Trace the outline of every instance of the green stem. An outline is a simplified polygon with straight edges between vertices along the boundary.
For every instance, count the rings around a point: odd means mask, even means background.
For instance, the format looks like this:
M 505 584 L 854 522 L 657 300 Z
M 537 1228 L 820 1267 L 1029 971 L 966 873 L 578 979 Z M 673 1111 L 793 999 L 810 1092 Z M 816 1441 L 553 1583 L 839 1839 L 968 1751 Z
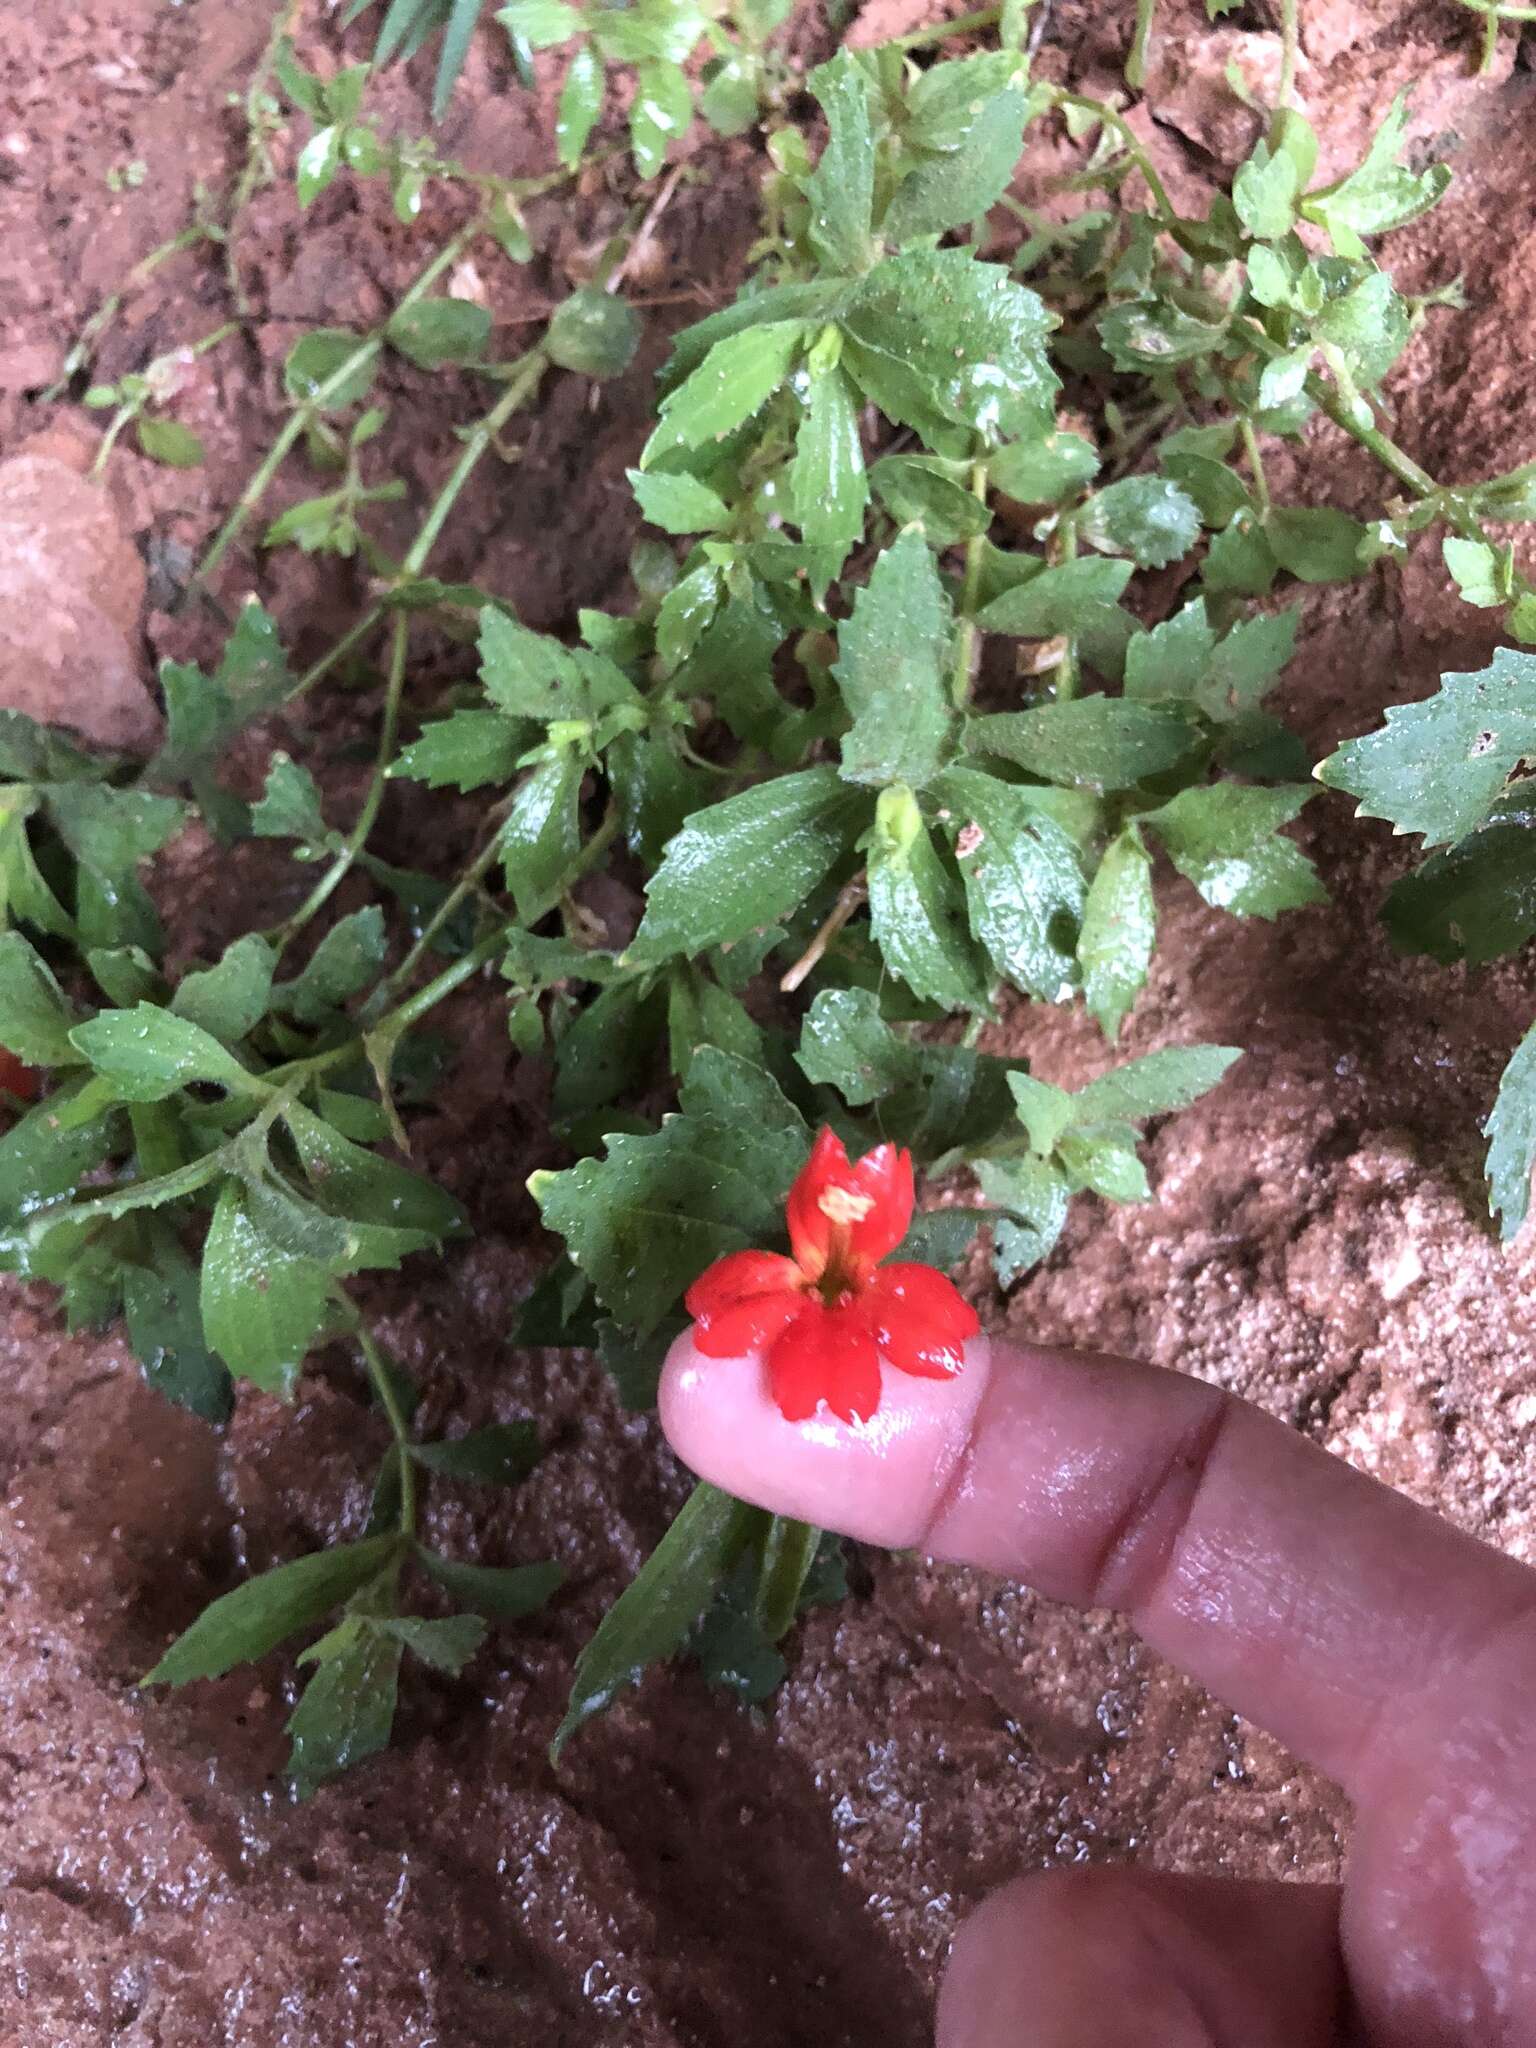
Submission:
M 407 981 L 438 935 L 465 901 L 479 886 L 501 852 L 501 821 L 500 817 L 486 842 L 432 915 L 400 963 L 380 985 L 373 1001 L 382 1003 Z
M 438 1003 L 454 992 L 493 960 L 506 944 L 506 930 L 499 929 L 487 936 L 382 1019 L 368 1035 L 372 1037 L 384 1032 L 400 1036 Z
M 978 629 L 975 614 L 979 590 L 985 532 L 969 538 L 966 544 L 960 603 L 960 622 L 956 637 L 951 687 L 953 703 L 963 710 L 969 697 L 975 663 Z M 985 505 L 988 488 L 988 465 L 983 461 L 973 465 L 970 481 L 972 494 Z
M 310 396 L 295 407 L 196 570 L 189 588 L 207 584 L 266 492 L 286 456 L 308 424 L 324 410 L 329 400 L 363 369 L 372 364 L 384 349 L 382 328 L 363 340 Z M 478 219 L 453 237 L 424 269 L 396 306 L 396 315 L 424 296 L 441 274 L 452 266 L 481 231 Z
M 1058 107 L 1071 106 L 1093 115 L 1117 134 L 1127 155 L 1131 157 L 1147 186 L 1157 212 L 1164 226 L 1171 229 L 1177 226 L 1178 217 L 1166 187 L 1141 142 L 1120 114 L 1103 102 L 1074 93 L 1059 91 L 1052 94 L 1052 104 Z
M 1271 500 L 1264 463 L 1257 436 L 1250 418 L 1245 413 L 1239 420 L 1240 433 L 1252 474 L 1254 493 L 1260 515 L 1267 516 L 1271 508 Z
M 1125 77 L 1128 84 L 1139 93 L 1145 86 L 1148 58 L 1157 0 L 1137 0 L 1134 37 L 1125 68 Z
M 350 835 L 324 876 L 314 886 L 296 912 L 271 936 L 279 956 L 295 935 L 318 913 L 351 869 L 366 844 L 381 807 L 388 768 L 395 755 L 405 675 L 409 627 L 408 615 L 401 613 L 396 616 L 375 766 L 365 800 Z
M 1282 55 L 1274 112 L 1269 131 L 1271 147 L 1277 142 L 1282 116 L 1289 108 L 1293 98 L 1299 55 L 1299 0 L 1281 0 Z
M 401 568 L 402 581 L 419 576 L 460 493 L 476 467 L 510 417 L 533 396 L 550 359 L 540 349 L 533 350 L 517 364 L 499 400 L 466 436 L 461 456 L 439 492 Z
M 904 51 L 933 46 L 952 37 L 969 34 L 997 25 L 1002 17 L 1003 9 L 1000 5 L 981 8 L 960 16 L 930 24 L 893 40 L 892 47 Z
M 246 87 L 243 104 L 246 129 L 246 156 L 230 198 L 225 227 L 225 275 L 233 306 L 241 324 L 250 319 L 251 305 L 239 271 L 237 237 L 246 208 L 262 180 L 272 172 L 265 134 L 267 123 L 261 104 L 284 40 L 294 31 L 302 6 L 302 0 L 288 0 L 275 16 L 265 48 Z
M 402 1536 L 409 1538 L 415 1534 L 417 1501 L 415 1466 L 409 1454 L 410 1434 L 409 1423 L 400 1405 L 392 1373 L 379 1348 L 365 1325 L 359 1320 L 353 1333 L 365 1363 L 369 1379 L 392 1430 L 398 1450 L 401 1488 L 399 1525 Z
M 1068 635 L 1065 651 L 1055 674 L 1055 693 L 1058 701 L 1068 701 L 1076 696 L 1079 682 L 1079 672 L 1075 641 Z M 1064 562 L 1076 559 L 1078 552 L 1078 538 L 1075 525 L 1069 517 L 1062 525 L 1059 559 Z
M 778 1642 L 794 1623 L 801 1595 L 823 1533 L 818 1526 L 775 1515 L 765 1533 L 754 1608 L 759 1627 L 770 1642 Z
M 196 221 L 150 252 L 131 268 L 118 290 L 110 295 L 85 325 L 66 357 L 58 378 L 42 393 L 42 403 L 52 402 L 62 396 L 74 376 L 91 362 L 96 345 L 109 327 L 129 294 L 149 278 L 160 265 L 175 256 L 208 240 L 218 239 L 218 231 L 208 222 Z

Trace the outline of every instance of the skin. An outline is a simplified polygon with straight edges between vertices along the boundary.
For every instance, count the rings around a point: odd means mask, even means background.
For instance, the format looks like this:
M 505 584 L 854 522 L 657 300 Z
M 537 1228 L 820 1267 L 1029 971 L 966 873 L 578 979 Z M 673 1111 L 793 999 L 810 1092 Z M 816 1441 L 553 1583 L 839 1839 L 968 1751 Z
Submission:
M 1383 2048 L 1531 2048 L 1536 2042 L 1536 1574 L 1353 1470 L 1246 1403 L 1195 1379 L 1119 1359 L 976 1340 L 958 1379 L 937 1384 L 885 1370 L 880 1412 L 868 1423 L 785 1422 L 769 1400 L 759 1358 L 702 1359 L 685 1334 L 666 1361 L 660 1415 L 673 1448 L 694 1471 L 750 1501 L 862 1539 L 1014 1575 L 1058 1600 L 1124 1611 L 1149 1644 L 1344 1786 L 1357 1816 L 1344 1886 L 1232 1883 L 1112 1867 L 1026 1876 L 984 1903 L 958 1932 L 939 1999 L 938 2048 Z

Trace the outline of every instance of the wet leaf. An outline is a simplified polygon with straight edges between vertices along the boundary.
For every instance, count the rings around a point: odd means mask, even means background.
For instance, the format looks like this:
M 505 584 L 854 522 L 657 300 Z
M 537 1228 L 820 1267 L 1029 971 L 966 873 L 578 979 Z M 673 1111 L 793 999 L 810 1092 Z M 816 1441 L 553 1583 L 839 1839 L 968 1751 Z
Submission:
M 897 781 L 921 789 L 939 769 L 953 721 L 947 684 L 953 622 L 932 552 L 919 532 L 909 530 L 878 558 L 867 585 L 855 598 L 852 616 L 839 632 L 839 657 L 833 671 L 854 722 L 842 745 L 842 776 L 851 782 L 880 786 Z
M 1140 823 L 1158 835 L 1175 866 L 1193 883 L 1208 903 L 1236 914 L 1272 918 L 1282 911 L 1326 900 L 1326 893 L 1309 858 L 1277 829 L 1296 815 L 1315 792 L 1304 786 L 1265 788 L 1215 784 L 1186 789 L 1159 809 L 1142 814 Z
M 320 1262 L 293 1254 L 271 1240 L 250 1217 L 242 1184 L 230 1179 L 222 1187 L 203 1253 L 201 1273 L 201 1312 L 206 1339 L 234 1375 L 284 1399 L 291 1399 L 305 1357 L 315 1342 L 325 1319 L 330 1276 Z

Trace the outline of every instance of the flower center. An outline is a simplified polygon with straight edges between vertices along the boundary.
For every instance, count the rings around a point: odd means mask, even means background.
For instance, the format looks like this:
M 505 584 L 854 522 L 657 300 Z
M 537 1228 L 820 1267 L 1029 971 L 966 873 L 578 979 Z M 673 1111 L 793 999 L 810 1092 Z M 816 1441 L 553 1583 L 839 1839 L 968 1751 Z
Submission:
M 863 1220 L 875 1206 L 875 1196 L 832 1185 L 818 1196 L 818 1208 L 833 1224 L 845 1228 Z

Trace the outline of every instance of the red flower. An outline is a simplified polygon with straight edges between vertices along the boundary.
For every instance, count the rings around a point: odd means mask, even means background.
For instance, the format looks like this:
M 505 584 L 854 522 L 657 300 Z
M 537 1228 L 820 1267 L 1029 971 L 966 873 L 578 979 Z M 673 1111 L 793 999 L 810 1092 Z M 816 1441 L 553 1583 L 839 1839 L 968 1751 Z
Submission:
M 914 1201 L 911 1155 L 886 1142 L 851 1164 L 841 1141 L 824 1126 L 786 1202 L 792 1257 L 749 1250 L 722 1257 L 696 1280 L 686 1295 L 697 1350 L 709 1357 L 733 1357 L 764 1346 L 772 1396 L 787 1420 L 810 1416 L 824 1400 L 834 1413 L 849 1422 L 873 1417 L 881 1397 L 880 1359 L 916 1377 L 949 1378 L 962 1369 L 964 1343 L 979 1330 L 979 1319 L 945 1274 L 919 1263 L 880 1264 L 907 1233 Z

